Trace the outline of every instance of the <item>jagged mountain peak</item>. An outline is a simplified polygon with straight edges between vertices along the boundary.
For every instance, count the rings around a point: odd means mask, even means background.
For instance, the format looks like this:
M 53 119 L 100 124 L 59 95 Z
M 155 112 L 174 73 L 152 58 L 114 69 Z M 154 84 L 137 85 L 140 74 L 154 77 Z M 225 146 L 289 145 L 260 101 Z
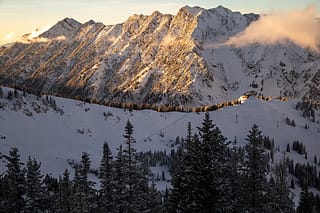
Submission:
M 188 5 L 187 5 L 183 7 L 179 10 L 178 14 L 181 13 L 187 12 L 193 16 L 196 16 L 204 10 L 205 9 L 198 6 L 194 6 L 192 7 Z
M 156 10 L 150 15 L 153 17 L 158 17 L 164 15 L 162 13 Z
M 81 24 L 81 23 L 74 19 L 73 18 L 65 17 L 65 18 L 58 22 L 59 23 L 66 23 L 70 25 L 76 25 Z
M 81 23 L 72 18 L 69 18 L 67 17 L 60 21 L 59 21 L 48 30 L 40 35 L 38 36 L 40 37 L 52 39 L 60 36 L 64 36 L 64 37 L 68 38 L 74 34 L 82 25 Z
M 96 21 L 95 23 L 95 21 L 91 19 L 92 20 L 90 20 L 83 24 L 86 25 L 93 25 L 97 23 Z
M 233 11 L 228 8 L 225 7 L 221 5 L 220 5 L 217 7 L 209 10 L 220 13 L 220 14 L 224 14 L 235 13 Z

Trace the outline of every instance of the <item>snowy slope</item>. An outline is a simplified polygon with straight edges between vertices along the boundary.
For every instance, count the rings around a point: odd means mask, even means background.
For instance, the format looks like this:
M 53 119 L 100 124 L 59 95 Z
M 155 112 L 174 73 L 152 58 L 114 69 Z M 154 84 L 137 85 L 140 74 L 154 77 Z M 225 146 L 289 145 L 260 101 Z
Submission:
M 320 74 L 320 57 L 319 53 L 300 47 L 289 41 L 273 45 L 255 43 L 240 47 L 234 45 L 227 42 L 230 38 L 244 31 L 249 25 L 257 20 L 259 16 L 254 14 L 239 14 L 221 6 L 211 9 L 185 6 L 175 15 L 162 14 L 156 11 L 150 15 L 133 15 L 123 23 L 111 26 L 89 21 L 83 24 L 69 18 L 64 19 L 42 34 L 35 40 L 27 44 L 17 43 L 9 47 L 0 49 L 0 84 L 4 86 L 16 86 L 21 89 L 25 88 L 36 94 L 40 92 L 72 98 L 90 99 L 94 101 L 105 103 L 130 103 L 164 105 L 191 107 L 207 105 L 224 101 L 232 100 L 249 91 L 254 90 L 267 96 L 282 96 L 298 99 L 306 96 L 318 103 L 320 91 L 317 84 Z
M 138 151 L 161 150 L 171 150 L 174 146 L 174 142 L 177 136 L 185 136 L 187 122 L 192 122 L 193 129 L 200 124 L 204 116 L 204 113 L 185 113 L 173 112 L 163 113 L 147 110 L 131 112 L 127 110 L 86 103 L 79 101 L 55 97 L 56 104 L 59 110 L 55 111 L 52 107 L 42 104 L 45 97 L 41 98 L 31 95 L 24 97 L 20 93 L 20 97 L 12 100 L 0 99 L 1 106 L 0 111 L 0 152 L 7 153 L 10 147 L 18 147 L 24 161 L 30 155 L 35 157 L 42 162 L 42 172 L 51 173 L 55 176 L 60 175 L 66 167 L 70 169 L 67 160 L 79 160 L 82 152 L 89 152 L 92 162 L 93 168 L 97 168 L 100 162 L 104 140 L 108 142 L 114 156 L 116 155 L 116 148 L 125 141 L 122 136 L 125 125 L 128 119 L 134 124 L 134 136 L 137 142 L 135 146 Z M 280 150 L 285 150 L 287 143 L 291 143 L 295 140 L 301 141 L 306 145 L 308 156 L 320 155 L 319 124 L 310 122 L 301 116 L 301 112 L 295 109 L 295 101 L 284 102 L 277 100 L 268 102 L 254 98 L 250 98 L 243 104 L 218 110 L 210 113 L 214 121 L 229 140 L 236 138 L 240 146 L 246 143 L 245 137 L 254 122 L 260 127 L 264 134 L 275 139 L 275 144 L 279 146 Z M 285 121 L 286 116 L 295 121 L 296 127 L 288 126 Z M 303 128 L 306 123 L 311 127 L 307 130 Z M 5 98 L 8 89 L 5 89 Z M 316 120 L 320 120 L 318 114 Z M 2 170 L 5 165 L 1 164 Z M 17 107 L 19 101 L 21 105 Z

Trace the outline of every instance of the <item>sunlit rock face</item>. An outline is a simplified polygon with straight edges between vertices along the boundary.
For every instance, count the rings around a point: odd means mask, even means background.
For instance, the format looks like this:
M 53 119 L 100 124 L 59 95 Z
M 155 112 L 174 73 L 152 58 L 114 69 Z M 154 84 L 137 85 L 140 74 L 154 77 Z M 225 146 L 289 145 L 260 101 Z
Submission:
M 191 7 L 185 6 L 174 16 L 155 12 L 148 16 L 140 15 L 133 15 L 124 23 L 111 26 L 92 21 L 82 24 L 70 18 L 63 19 L 47 31 L 26 43 L 16 43 L 12 46 L 0 48 L 0 84 L 6 86 L 13 86 L 36 93 L 44 93 L 104 103 L 129 103 L 176 106 L 202 106 L 235 99 L 249 91 L 255 91 L 266 96 L 283 96 L 291 98 L 305 98 L 319 100 L 319 89 L 320 57 L 318 52 L 307 48 L 301 47 L 289 40 L 272 44 L 264 44 L 256 41 L 239 46 L 232 42 L 236 36 L 242 33 L 253 23 L 260 19 L 256 14 L 241 14 L 220 6 L 216 8 L 207 10 L 199 7 Z

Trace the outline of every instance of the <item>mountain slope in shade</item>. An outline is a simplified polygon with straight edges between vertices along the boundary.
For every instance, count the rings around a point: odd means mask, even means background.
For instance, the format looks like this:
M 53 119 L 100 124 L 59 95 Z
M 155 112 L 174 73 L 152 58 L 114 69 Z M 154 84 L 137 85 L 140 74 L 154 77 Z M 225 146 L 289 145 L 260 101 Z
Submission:
M 134 145 L 138 152 L 143 151 L 161 151 L 166 150 L 168 154 L 172 149 L 176 149 L 176 137 L 186 137 L 186 129 L 188 122 L 192 123 L 193 133 L 197 133 L 197 126 L 201 125 L 205 113 L 190 113 L 172 112 L 162 113 L 150 110 L 127 110 L 86 103 L 81 101 L 55 97 L 40 97 L 28 94 L 24 95 L 21 91 L 16 92 L 12 99 L 7 100 L 8 92 L 14 89 L 2 88 L 4 94 L 0 101 L 0 153 L 7 154 L 11 147 L 18 147 L 22 159 L 25 163 L 29 156 L 34 157 L 42 163 L 41 170 L 44 174 L 49 173 L 56 177 L 62 174 L 66 168 L 73 173 L 73 169 L 67 162 L 80 161 L 82 152 L 87 152 L 90 156 L 92 168 L 97 169 L 101 161 L 103 143 L 107 141 L 114 157 L 116 156 L 119 145 L 124 143 L 124 128 L 128 119 L 134 125 L 134 137 L 136 141 Z M 239 146 L 243 146 L 247 143 L 246 136 L 254 123 L 258 125 L 264 134 L 274 140 L 276 149 L 275 158 L 275 163 L 281 160 L 288 144 L 292 145 L 293 141 L 299 141 L 305 144 L 308 155 L 307 161 L 304 155 L 299 155 L 293 151 L 285 155 L 296 162 L 313 164 L 314 156 L 320 157 L 319 130 L 319 124 L 303 118 L 300 111 L 295 109 L 296 101 L 283 102 L 278 100 L 264 101 L 254 98 L 250 98 L 243 104 L 210 112 L 210 116 L 222 132 L 230 141 L 237 140 Z M 6 168 L 5 162 L 0 162 L 0 169 L 1 175 Z M 286 117 L 296 122 L 294 127 L 286 123 Z M 316 114 L 316 121 L 320 120 L 320 116 Z M 305 124 L 309 126 L 308 130 L 304 128 Z M 294 198 L 299 201 L 298 197 Z
M 125 23 L 109 26 L 91 21 L 81 24 L 74 20 L 67 18 L 61 21 L 40 36 L 40 38 L 47 38 L 46 42 L 32 42 L 28 44 L 17 43 L 7 48 L 0 48 L 0 84 L 29 90 L 35 93 L 45 93 L 74 98 L 89 99 L 102 103 L 121 102 L 129 102 L 190 107 L 215 103 L 235 99 L 247 92 L 253 90 L 266 96 L 284 96 L 292 98 L 310 98 L 318 103 L 320 99 L 318 82 L 320 74 L 320 55 L 297 46 L 289 41 L 285 44 L 271 45 L 253 44 L 242 47 L 226 44 L 229 38 L 241 32 L 251 23 L 258 19 L 259 15 L 251 14 L 242 15 L 221 6 L 209 10 L 198 7 L 184 6 L 175 16 L 162 14 L 157 11 L 148 16 L 140 15 L 132 15 Z M 63 40 L 54 38 L 64 36 Z

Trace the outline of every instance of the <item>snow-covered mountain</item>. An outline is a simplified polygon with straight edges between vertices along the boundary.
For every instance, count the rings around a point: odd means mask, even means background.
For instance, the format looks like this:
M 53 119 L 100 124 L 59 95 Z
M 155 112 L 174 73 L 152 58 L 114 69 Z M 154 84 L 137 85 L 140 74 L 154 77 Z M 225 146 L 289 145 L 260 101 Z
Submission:
M 320 96 L 319 80 L 320 72 L 320 57 L 319 53 L 300 47 L 289 41 L 280 44 L 270 45 L 256 43 L 240 47 L 226 42 L 232 37 L 242 32 L 260 17 L 254 14 L 241 14 L 220 6 L 213 9 L 207 9 L 185 6 L 175 15 L 162 14 L 157 11 L 148 16 L 142 15 L 133 15 L 125 23 L 109 26 L 91 21 L 82 24 L 70 18 L 64 19 L 36 38 L 27 43 L 16 43 L 9 47 L 0 47 L 0 84 L 7 86 L 15 86 L 21 89 L 26 89 L 35 93 L 43 93 L 86 100 L 91 100 L 101 103 L 119 103 L 128 102 L 190 107 L 215 103 L 234 99 L 249 91 L 254 90 L 266 96 L 284 96 L 297 99 L 307 97 L 319 104 Z

